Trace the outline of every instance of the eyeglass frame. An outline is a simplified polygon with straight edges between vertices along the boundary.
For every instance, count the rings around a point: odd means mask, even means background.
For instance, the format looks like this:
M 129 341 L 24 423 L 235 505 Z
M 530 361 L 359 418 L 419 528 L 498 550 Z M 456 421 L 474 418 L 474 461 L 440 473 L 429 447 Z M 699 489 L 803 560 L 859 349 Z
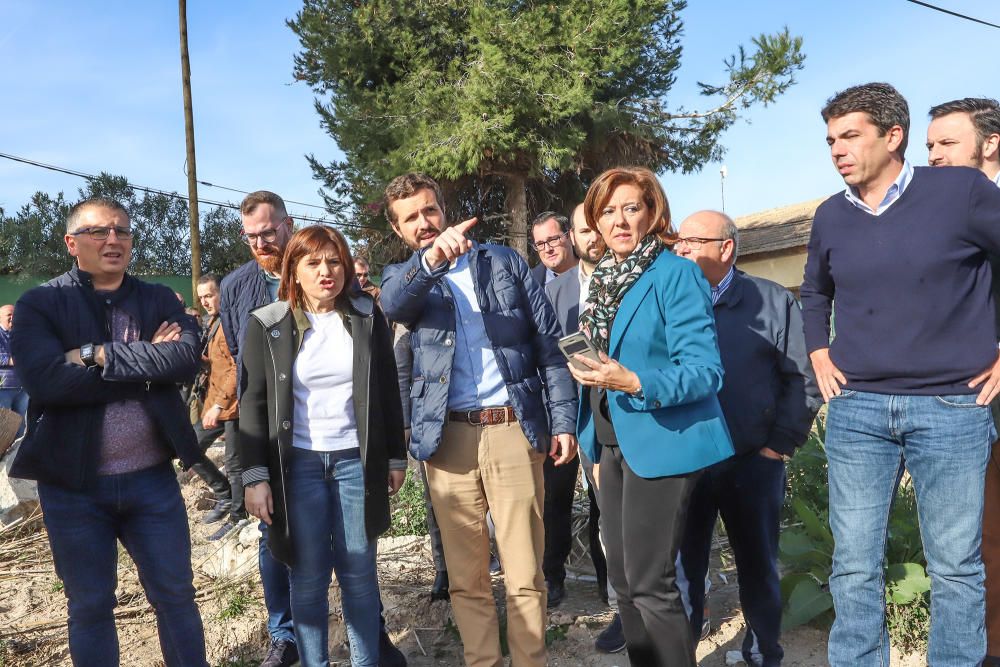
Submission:
M 540 252 L 547 247 L 551 248 L 558 241 L 567 238 L 570 232 L 569 230 L 568 230 L 559 234 L 537 242 L 533 242 L 529 245 L 537 252 Z
M 284 221 L 277 226 L 263 232 L 251 234 L 241 230 L 240 237 L 243 243 L 252 248 L 257 246 L 258 239 L 266 245 L 272 244 L 276 241 L 278 233 L 284 223 Z M 265 235 L 270 235 L 269 240 Z
M 713 242 L 722 242 L 733 239 L 723 238 L 696 237 L 692 236 L 693 237 L 679 237 L 675 242 L 675 246 L 684 243 L 690 246 L 700 246 L 706 243 Z
M 104 241 L 110 238 L 110 234 L 114 232 L 117 240 L 122 241 L 132 241 L 135 235 L 132 229 L 116 226 L 111 226 L 105 227 L 98 226 L 94 227 L 88 227 L 76 230 L 67 234 L 70 236 L 77 237 L 85 234 L 95 241 Z M 101 235 L 96 237 L 95 233 Z

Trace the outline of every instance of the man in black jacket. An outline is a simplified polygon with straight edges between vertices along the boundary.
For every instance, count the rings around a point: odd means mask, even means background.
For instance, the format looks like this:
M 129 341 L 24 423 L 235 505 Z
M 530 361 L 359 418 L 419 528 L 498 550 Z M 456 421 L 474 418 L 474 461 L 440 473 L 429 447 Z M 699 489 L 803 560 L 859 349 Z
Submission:
M 223 279 L 220 290 L 220 317 L 226 341 L 236 362 L 238 375 L 242 372 L 242 349 L 251 310 L 277 301 L 284 250 L 293 232 L 293 222 L 281 197 L 270 191 L 257 191 L 246 196 L 241 204 L 242 238 L 250 248 L 253 259 L 230 273 Z M 259 566 L 268 616 L 268 630 L 271 642 L 268 655 L 260 667 L 286 667 L 299 661 L 291 610 L 289 573 L 287 567 L 273 557 L 268 548 L 266 523 L 260 522 Z M 400 667 L 406 665 L 405 657 L 391 642 L 383 626 L 380 638 L 380 667 Z M 238 384 L 238 392 L 242 394 L 242 380 Z
M 710 284 L 725 380 L 718 397 L 737 452 L 735 456 L 706 470 L 691 497 L 680 559 L 689 582 L 692 628 L 696 637 L 701 633 L 705 583 L 715 519 L 721 514 L 737 565 L 741 604 L 748 628 L 742 647 L 746 664 L 756 664 L 751 657 L 755 637 L 764 667 L 779 666 L 784 655 L 779 643 L 782 606 L 777 568 L 779 521 L 786 483 L 784 460 L 806 441 L 821 399 L 807 356 L 799 306 L 790 292 L 774 282 L 748 275 L 734 268 L 738 242 L 738 230 L 728 215 L 706 210 L 688 217 L 681 225 L 676 253 L 698 263 Z
M 190 539 L 185 509 L 171 460 L 177 456 L 187 468 L 202 458 L 176 384 L 190 382 L 198 367 L 198 325 L 168 288 L 145 283 L 126 274 L 132 251 L 132 232 L 128 214 L 117 202 L 93 198 L 73 206 L 67 219 L 66 246 L 78 264 L 69 272 L 25 293 L 17 303 L 12 347 L 30 401 L 26 432 L 10 475 L 36 481 L 56 570 L 68 599 L 70 652 L 74 665 L 119 665 L 119 649 L 114 621 L 119 538 L 136 564 L 146 596 L 155 610 L 164 662 L 173 665 L 207 666 L 202 622 L 194 599 Z

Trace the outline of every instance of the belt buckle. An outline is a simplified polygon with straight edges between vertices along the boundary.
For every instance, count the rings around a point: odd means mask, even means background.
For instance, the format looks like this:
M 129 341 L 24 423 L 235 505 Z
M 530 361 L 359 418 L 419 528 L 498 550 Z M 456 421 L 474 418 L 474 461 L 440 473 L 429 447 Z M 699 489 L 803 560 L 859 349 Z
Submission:
M 482 419 L 482 415 L 484 410 L 475 411 L 474 409 L 470 411 L 466 412 L 466 421 L 471 425 L 483 425 Z M 473 415 L 477 414 L 481 415 L 479 421 L 473 421 Z

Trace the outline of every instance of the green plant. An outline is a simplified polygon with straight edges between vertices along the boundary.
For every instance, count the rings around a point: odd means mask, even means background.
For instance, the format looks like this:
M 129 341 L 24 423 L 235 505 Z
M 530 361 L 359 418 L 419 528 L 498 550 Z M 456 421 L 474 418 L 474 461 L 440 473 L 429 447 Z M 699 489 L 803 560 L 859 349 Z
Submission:
M 832 569 L 834 540 L 829 524 L 829 504 L 827 482 L 824 421 L 820 416 L 808 441 L 788 467 L 789 488 L 784 509 L 784 527 L 779 540 L 780 558 L 785 573 L 780 584 L 784 606 L 782 626 L 785 630 L 807 622 L 827 626 L 833 619 L 833 600 L 829 590 L 829 579 Z M 901 484 L 889 515 L 886 555 L 886 616 L 890 637 L 894 645 L 904 650 L 919 650 L 925 647 L 929 620 L 929 601 L 930 580 L 926 573 L 914 491 L 907 477 Z
M 253 604 L 253 597 L 247 587 L 243 586 L 235 586 L 225 589 L 228 594 L 226 603 L 219 613 L 219 618 L 223 620 L 235 619 L 244 615 Z
M 554 641 L 562 641 L 566 639 L 568 634 L 569 626 L 567 623 L 562 625 L 551 625 L 547 627 L 545 637 L 546 646 L 551 646 Z
M 428 535 L 426 507 L 423 494 L 423 483 L 419 480 L 416 472 L 408 468 L 404 483 L 397 494 L 390 498 L 391 524 L 388 532 L 388 536 L 417 535 Z

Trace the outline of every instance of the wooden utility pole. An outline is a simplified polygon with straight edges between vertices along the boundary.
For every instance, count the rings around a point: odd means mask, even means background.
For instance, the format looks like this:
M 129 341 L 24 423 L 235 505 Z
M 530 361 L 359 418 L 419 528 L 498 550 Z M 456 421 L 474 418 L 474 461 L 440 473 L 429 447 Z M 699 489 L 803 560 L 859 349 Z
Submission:
M 186 0 L 179 0 L 179 18 L 180 46 L 186 142 L 190 233 L 191 249 L 192 299 L 197 300 L 197 286 L 200 275 L 201 254 L 199 220 L 194 130 L 190 74 L 190 68 L 186 11 Z

